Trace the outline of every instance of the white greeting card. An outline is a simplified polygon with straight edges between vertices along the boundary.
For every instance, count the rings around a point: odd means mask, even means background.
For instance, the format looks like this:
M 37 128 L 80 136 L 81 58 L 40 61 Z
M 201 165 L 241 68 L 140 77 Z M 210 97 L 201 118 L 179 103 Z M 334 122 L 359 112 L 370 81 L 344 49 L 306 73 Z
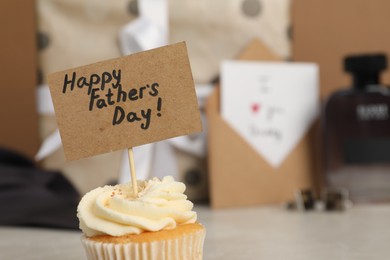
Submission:
M 305 134 L 319 113 L 318 82 L 318 65 L 312 63 L 268 62 L 223 61 L 221 71 L 221 113 L 223 118 L 264 158 L 274 167 L 278 167 Z

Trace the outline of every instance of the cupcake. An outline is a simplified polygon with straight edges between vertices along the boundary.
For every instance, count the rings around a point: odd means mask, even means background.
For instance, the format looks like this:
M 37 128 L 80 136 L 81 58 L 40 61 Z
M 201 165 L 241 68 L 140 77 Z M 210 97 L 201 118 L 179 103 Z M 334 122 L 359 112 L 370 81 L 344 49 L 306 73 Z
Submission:
M 138 196 L 134 194 L 130 183 L 113 186 L 100 187 L 89 192 L 82 198 L 78 206 L 78 216 L 80 223 L 80 228 L 83 232 L 82 242 L 87 254 L 88 259 L 108 259 L 112 260 L 121 259 L 176 259 L 180 260 L 191 259 L 202 259 L 203 245 L 205 234 L 205 228 L 200 224 L 196 222 L 197 216 L 196 212 L 192 211 L 193 205 L 184 193 L 185 187 L 184 183 L 176 182 L 172 177 L 168 176 L 160 180 L 156 178 L 145 181 L 138 181 Z

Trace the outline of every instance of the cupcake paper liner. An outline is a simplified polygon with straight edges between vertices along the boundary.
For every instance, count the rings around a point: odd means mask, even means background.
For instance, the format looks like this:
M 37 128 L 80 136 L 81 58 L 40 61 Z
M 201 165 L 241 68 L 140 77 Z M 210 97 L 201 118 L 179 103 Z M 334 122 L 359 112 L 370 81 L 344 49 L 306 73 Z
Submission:
M 179 238 L 162 240 L 158 240 L 150 242 L 133 242 L 121 244 L 99 242 L 89 239 L 85 236 L 82 237 L 82 242 L 89 260 L 146 260 L 144 259 L 153 260 L 201 260 L 203 253 L 203 245 L 205 237 L 205 230 L 199 231 L 184 235 Z

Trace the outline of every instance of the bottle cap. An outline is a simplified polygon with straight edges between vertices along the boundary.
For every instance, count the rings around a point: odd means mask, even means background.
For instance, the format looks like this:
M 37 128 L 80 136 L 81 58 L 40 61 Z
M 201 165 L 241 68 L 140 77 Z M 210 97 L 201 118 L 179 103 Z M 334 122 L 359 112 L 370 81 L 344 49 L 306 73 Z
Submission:
M 344 67 L 345 71 L 350 72 L 353 77 L 353 87 L 356 89 L 364 89 L 371 85 L 376 85 L 380 84 L 380 78 L 379 76 L 381 71 L 385 70 L 387 66 L 387 62 L 386 55 L 382 54 L 370 54 L 366 55 L 359 55 L 347 56 L 344 60 Z
M 386 69 L 387 67 L 387 62 L 386 55 L 382 54 L 370 54 L 368 55 L 355 55 L 347 56 L 344 61 L 344 67 L 345 71 L 355 73 L 353 72 L 364 73 L 377 73 Z

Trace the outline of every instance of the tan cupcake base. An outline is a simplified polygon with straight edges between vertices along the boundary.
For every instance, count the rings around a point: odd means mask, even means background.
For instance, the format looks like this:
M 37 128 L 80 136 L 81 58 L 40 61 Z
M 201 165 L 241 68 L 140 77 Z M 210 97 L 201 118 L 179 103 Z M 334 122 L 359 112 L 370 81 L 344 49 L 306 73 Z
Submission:
M 82 236 L 83 245 L 87 253 L 88 259 L 93 260 L 139 260 L 143 259 L 158 260 L 184 260 L 188 259 L 195 260 L 202 259 L 203 251 L 203 246 L 205 235 L 205 229 L 200 223 L 189 224 L 181 225 L 174 229 L 155 232 L 145 232 L 138 235 L 130 235 L 115 237 L 105 235 L 87 238 L 89 237 Z

